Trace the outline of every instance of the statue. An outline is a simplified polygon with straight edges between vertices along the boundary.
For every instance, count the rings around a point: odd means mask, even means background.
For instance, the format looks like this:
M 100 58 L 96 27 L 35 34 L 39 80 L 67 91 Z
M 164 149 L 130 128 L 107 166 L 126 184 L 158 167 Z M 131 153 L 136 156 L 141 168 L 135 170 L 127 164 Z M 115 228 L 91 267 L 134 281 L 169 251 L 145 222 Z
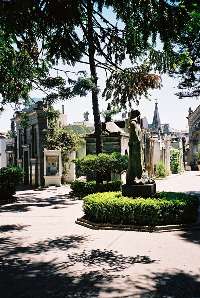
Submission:
M 141 141 L 142 137 L 140 125 L 140 112 L 137 110 L 132 110 L 130 114 L 129 129 L 130 138 L 129 139 L 129 157 L 128 168 L 126 178 L 126 184 L 129 185 L 135 184 L 135 180 L 137 179 L 141 179 L 142 174 L 142 170 L 141 145 Z
M 129 117 L 129 150 L 128 169 L 126 175 L 126 184 L 122 184 L 122 195 L 134 198 L 139 197 L 148 197 L 153 196 L 156 192 L 156 185 L 153 179 L 149 177 L 147 172 L 143 167 L 143 163 L 142 140 L 142 133 L 140 123 L 140 112 L 137 110 L 131 110 Z
M 89 112 L 87 110 L 86 113 L 85 111 L 83 115 L 84 117 L 84 121 L 87 122 L 89 121 Z

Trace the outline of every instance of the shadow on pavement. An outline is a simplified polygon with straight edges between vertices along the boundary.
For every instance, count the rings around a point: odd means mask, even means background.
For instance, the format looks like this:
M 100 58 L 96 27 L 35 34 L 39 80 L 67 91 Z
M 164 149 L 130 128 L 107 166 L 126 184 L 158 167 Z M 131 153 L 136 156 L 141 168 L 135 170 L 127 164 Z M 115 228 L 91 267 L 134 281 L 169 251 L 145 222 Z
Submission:
M 50 262 L 36 262 L 32 263 L 28 260 L 22 260 L 18 258 L 3 261 L 0 259 L 0 292 L 3 298 L 53 298 L 90 297 L 98 297 L 102 286 L 112 290 L 109 284 L 113 277 L 107 276 L 97 271 L 91 271 L 87 273 L 82 273 L 75 276 L 66 272 L 62 272 L 64 266 Z
M 9 225 L 1 225 L 0 228 L 0 233 L 9 232 L 11 232 L 20 231 L 29 226 L 30 225 L 16 225 L 13 224 Z
M 66 208 L 72 205 L 73 205 L 77 204 L 77 200 L 71 199 L 69 195 L 62 196 L 60 195 L 56 195 L 52 197 L 44 198 L 28 196 L 26 195 L 27 196 L 22 196 L 19 198 L 14 203 L 1 206 L 0 207 L 0 213 L 3 212 L 29 212 L 31 207 L 50 207 L 53 209 L 57 209 Z
M 63 236 L 62 238 L 48 239 L 44 240 L 46 241 L 40 241 L 31 245 L 28 246 L 24 246 L 21 242 L 19 238 L 6 237 L 0 238 L 0 255 L 7 258 L 7 257 L 16 256 L 20 254 L 25 254 L 30 255 L 39 254 L 47 252 L 52 249 L 67 250 L 71 248 L 78 248 L 83 242 L 87 240 L 87 238 L 82 236 L 76 235 L 72 235 L 68 236 Z
M 72 265 L 76 263 L 82 263 L 87 266 L 95 265 L 96 266 L 101 266 L 105 267 L 108 271 L 121 271 L 136 263 L 149 264 L 154 262 L 156 261 L 151 259 L 147 256 L 143 256 L 137 255 L 136 257 L 124 256 L 116 251 L 103 249 L 105 250 L 96 249 L 92 249 L 94 250 L 87 251 L 85 250 L 81 253 L 67 254 L 68 260 L 68 265 Z
M 3 298 L 67 298 L 77 297 L 92 298 L 99 297 L 100 293 L 109 293 L 113 297 L 167 298 L 169 297 L 178 298 L 186 298 L 199 297 L 200 291 L 200 285 L 199 276 L 192 275 L 179 271 L 169 274 L 163 273 L 146 275 L 142 277 L 145 282 L 142 284 L 141 279 L 137 282 L 127 275 L 112 273 L 105 269 L 100 268 L 97 270 L 93 270 L 92 267 L 74 272 L 69 270 L 65 263 L 56 263 L 56 259 L 49 262 L 32 262 L 28 259 L 20 259 L 17 257 L 10 259 L 4 259 L 0 258 L 0 292 Z M 153 284 L 149 287 L 148 281 Z
M 178 232 L 178 236 L 182 238 L 183 240 L 197 244 L 199 244 L 200 246 L 200 228 L 198 229 L 194 229 L 182 231 L 179 234 Z
M 147 256 L 137 256 L 135 257 L 125 256 L 115 251 L 95 249 L 86 251 L 84 250 L 80 252 L 72 251 L 68 251 L 60 264 L 57 258 L 47 262 L 41 262 L 41 259 L 38 260 L 34 257 L 37 255 L 41 258 L 41 254 L 49 251 L 53 249 L 57 249 L 61 251 L 66 251 L 70 248 L 80 248 L 83 243 L 88 238 L 77 235 L 71 235 L 71 236 L 53 239 L 48 239 L 42 242 L 41 241 L 29 246 L 23 246 L 23 239 L 18 238 L 6 237 L 0 238 L 0 289 L 1 297 L 6 298 L 52 298 L 81 297 L 79 298 L 99 297 L 100 292 L 113 294 L 113 297 L 126 297 L 122 295 L 128 290 L 125 282 L 128 275 L 124 275 L 124 270 L 137 263 L 148 264 L 155 262 Z M 54 256 L 59 257 L 59 252 Z
M 140 284 L 135 286 L 141 293 L 139 297 L 145 298 L 149 297 L 154 298 L 196 298 L 200 297 L 200 276 L 195 275 L 191 275 L 181 271 L 177 271 L 171 274 L 161 273 L 155 274 L 148 276 L 143 277 L 147 280 L 151 279 L 154 284 L 153 289 L 146 289 L 142 286 Z M 128 285 L 131 286 L 131 284 Z

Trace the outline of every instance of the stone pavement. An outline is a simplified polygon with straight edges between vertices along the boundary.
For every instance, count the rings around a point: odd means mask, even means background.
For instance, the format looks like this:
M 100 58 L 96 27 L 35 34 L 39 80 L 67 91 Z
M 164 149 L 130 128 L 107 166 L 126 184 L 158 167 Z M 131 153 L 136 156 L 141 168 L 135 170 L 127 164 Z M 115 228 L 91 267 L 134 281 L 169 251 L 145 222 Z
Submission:
M 75 219 L 82 215 L 81 205 L 82 201 L 72 199 L 69 194 L 69 187 L 51 188 L 40 191 L 23 191 L 17 193 L 18 202 L 0 207 L 0 298 L 25 298 L 108 297 L 165 297 L 195 298 L 200 297 L 200 230 L 153 233 L 126 231 L 115 231 L 91 230 L 75 224 Z M 158 190 L 165 190 L 195 192 L 200 192 L 200 177 L 198 172 L 189 172 L 182 175 L 169 176 L 166 180 L 158 180 L 157 185 Z

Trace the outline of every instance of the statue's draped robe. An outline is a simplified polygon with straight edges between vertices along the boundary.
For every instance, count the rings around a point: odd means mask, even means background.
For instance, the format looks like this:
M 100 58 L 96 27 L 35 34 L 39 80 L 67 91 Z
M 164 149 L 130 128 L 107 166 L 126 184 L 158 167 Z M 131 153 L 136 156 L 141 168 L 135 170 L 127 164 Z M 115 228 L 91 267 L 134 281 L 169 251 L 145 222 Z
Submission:
M 134 184 L 134 183 L 136 176 L 139 180 L 140 179 L 142 175 L 142 169 L 141 150 L 141 132 L 140 125 L 136 122 L 135 118 L 134 120 L 130 120 L 129 127 L 130 132 L 129 145 L 129 160 L 127 173 L 126 180 L 126 184 L 130 184 L 128 185 Z

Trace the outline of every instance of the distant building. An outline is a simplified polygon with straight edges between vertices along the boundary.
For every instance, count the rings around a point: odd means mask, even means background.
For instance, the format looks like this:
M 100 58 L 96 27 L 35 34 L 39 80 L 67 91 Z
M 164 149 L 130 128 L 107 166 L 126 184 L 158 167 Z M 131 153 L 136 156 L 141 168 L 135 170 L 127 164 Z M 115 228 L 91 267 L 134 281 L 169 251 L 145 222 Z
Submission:
M 103 152 L 108 153 L 115 152 L 119 152 L 122 154 L 126 154 L 128 151 L 128 147 L 129 135 L 124 128 L 122 128 L 116 124 L 118 124 L 118 122 L 109 121 L 109 122 L 102 123 L 102 134 Z M 95 133 L 91 133 L 86 136 L 86 154 L 92 154 L 96 153 L 96 138 Z M 121 124 L 121 126 L 125 126 L 125 122 L 121 121 L 119 125 Z
M 24 184 L 27 185 L 37 186 L 60 185 L 61 183 L 62 173 L 61 150 L 48 150 L 45 146 L 45 139 L 47 130 L 49 129 L 47 115 L 47 107 L 43 103 L 43 102 L 39 100 L 29 107 L 24 109 L 20 112 L 16 112 L 12 120 L 15 124 L 16 142 L 15 141 L 16 155 L 16 164 L 22 167 L 24 174 Z M 64 106 L 62 106 L 62 113 L 60 113 L 57 123 L 58 127 L 67 127 L 67 117 L 64 111 Z M 69 173 L 74 165 L 69 164 Z M 72 177 L 67 177 L 67 183 Z M 75 158 L 74 154 L 73 156 L 70 160 Z M 70 128 L 75 130 L 74 126 Z
M 149 124 L 148 127 L 152 133 L 160 134 L 164 134 L 169 135 L 172 133 L 172 129 L 171 129 L 169 124 L 168 123 L 162 124 L 160 118 L 158 107 L 158 103 L 156 101 L 155 105 L 154 114 L 152 122 L 152 124 Z
M 25 109 L 21 112 L 16 112 L 14 118 L 16 126 L 16 133 L 17 137 L 16 144 L 16 151 L 17 155 L 16 158 L 17 164 L 23 168 L 24 174 L 24 184 L 28 185 L 37 186 L 44 185 L 44 132 L 47 128 L 47 119 L 44 108 L 43 103 L 39 101 L 33 105 L 29 108 Z M 24 125 L 22 116 L 26 112 L 26 125 Z
M 170 172 L 170 149 L 178 149 L 180 152 L 180 158 L 179 162 L 181 170 L 183 170 L 186 158 L 185 153 L 185 147 L 188 140 L 188 131 L 179 131 L 172 129 L 168 123 L 162 124 L 159 113 L 158 107 L 158 103 L 156 101 L 155 105 L 154 114 L 152 124 L 148 124 L 149 131 L 151 135 L 151 142 L 154 141 L 152 157 L 151 160 L 150 165 L 155 168 L 157 163 L 161 160 L 164 164 L 169 174 Z M 154 171 L 156 170 L 151 169 Z
M 15 149 L 14 151 L 15 145 L 15 141 L 14 137 L 9 137 L 4 133 L 0 133 L 0 168 L 15 164 Z

